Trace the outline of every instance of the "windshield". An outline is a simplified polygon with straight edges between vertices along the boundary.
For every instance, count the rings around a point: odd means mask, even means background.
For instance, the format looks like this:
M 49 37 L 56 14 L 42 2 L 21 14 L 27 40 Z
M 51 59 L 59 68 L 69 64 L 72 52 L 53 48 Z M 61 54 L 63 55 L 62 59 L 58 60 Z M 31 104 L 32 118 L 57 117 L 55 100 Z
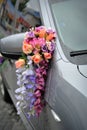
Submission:
M 71 50 L 76 51 L 83 50 L 87 50 L 87 0 L 49 0 L 50 4 L 51 2 L 51 6 L 52 12 L 54 17 L 58 32 L 60 38 L 64 45 L 71 49 Z

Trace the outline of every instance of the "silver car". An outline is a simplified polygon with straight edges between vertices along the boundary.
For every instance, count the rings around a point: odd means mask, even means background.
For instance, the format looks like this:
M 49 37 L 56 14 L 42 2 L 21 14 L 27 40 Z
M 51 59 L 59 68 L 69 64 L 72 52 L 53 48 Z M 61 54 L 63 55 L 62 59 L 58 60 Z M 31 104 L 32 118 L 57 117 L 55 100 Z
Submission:
M 28 130 L 83 130 L 87 130 L 87 12 L 87 0 L 38 0 L 39 5 L 40 9 L 40 13 L 42 21 L 42 24 L 46 26 L 46 27 L 50 27 L 56 30 L 57 34 L 56 44 L 56 48 L 49 72 L 48 71 L 48 76 L 46 84 L 46 91 L 45 95 L 46 105 L 43 111 L 38 118 L 36 117 L 32 117 L 28 121 L 23 109 L 20 116 Z M 16 104 L 16 101 L 14 92 L 17 87 L 16 81 L 17 82 L 15 71 L 15 67 L 13 58 L 16 59 L 20 57 L 22 44 L 24 33 L 20 33 L 22 34 L 17 34 L 1 39 L 0 44 L 0 52 L 1 52 L 3 56 L 10 58 L 10 59 L 6 61 L 6 65 L 2 71 L 2 76 L 4 85 L 9 93 L 14 105 Z

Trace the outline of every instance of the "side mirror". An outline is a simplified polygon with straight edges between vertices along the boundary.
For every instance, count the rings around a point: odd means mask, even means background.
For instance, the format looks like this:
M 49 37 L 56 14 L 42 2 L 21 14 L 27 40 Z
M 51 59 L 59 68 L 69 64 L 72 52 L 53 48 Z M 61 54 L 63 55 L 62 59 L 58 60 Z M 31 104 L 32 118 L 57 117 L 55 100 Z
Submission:
M 22 52 L 22 45 L 25 33 L 19 33 L 21 34 L 16 34 L 9 36 L 8 36 L 4 38 L 0 39 L 0 53 L 5 57 L 13 59 L 17 59 L 21 56 Z

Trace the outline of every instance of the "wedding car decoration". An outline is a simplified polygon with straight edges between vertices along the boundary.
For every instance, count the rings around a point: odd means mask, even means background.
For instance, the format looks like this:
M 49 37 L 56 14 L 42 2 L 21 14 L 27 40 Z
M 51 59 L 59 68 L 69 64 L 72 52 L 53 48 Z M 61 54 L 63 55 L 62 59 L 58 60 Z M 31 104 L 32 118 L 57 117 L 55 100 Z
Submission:
M 15 62 L 16 67 L 17 81 L 17 85 L 20 87 L 15 90 L 16 94 L 16 99 L 18 100 L 16 105 L 17 107 L 18 113 L 19 115 L 23 107 L 23 109 L 25 109 L 27 118 L 28 117 L 29 119 L 31 115 L 36 115 L 38 116 L 41 112 L 44 106 L 44 102 L 45 86 L 47 76 L 47 72 L 49 67 L 50 62 L 52 58 L 55 47 L 55 37 L 56 39 L 55 31 L 54 31 L 51 29 L 45 29 L 47 28 L 43 26 L 39 26 L 39 27 L 32 28 L 28 31 L 30 32 L 26 32 L 22 47 L 23 53 L 22 57 Z

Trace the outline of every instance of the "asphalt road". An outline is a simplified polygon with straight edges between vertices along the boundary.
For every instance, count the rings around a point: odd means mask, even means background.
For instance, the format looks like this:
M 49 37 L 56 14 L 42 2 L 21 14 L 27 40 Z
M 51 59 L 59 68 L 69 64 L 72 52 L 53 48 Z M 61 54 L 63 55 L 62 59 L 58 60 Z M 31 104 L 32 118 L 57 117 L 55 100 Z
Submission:
M 23 123 L 20 118 L 16 113 L 16 111 L 13 105 L 5 102 L 3 99 L 1 92 L 0 93 L 0 130 L 26 130 L 23 124 Z M 1 86 L 1 82 L 0 84 Z

